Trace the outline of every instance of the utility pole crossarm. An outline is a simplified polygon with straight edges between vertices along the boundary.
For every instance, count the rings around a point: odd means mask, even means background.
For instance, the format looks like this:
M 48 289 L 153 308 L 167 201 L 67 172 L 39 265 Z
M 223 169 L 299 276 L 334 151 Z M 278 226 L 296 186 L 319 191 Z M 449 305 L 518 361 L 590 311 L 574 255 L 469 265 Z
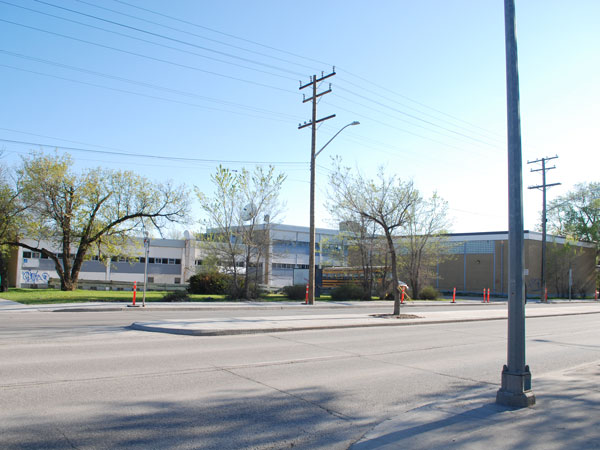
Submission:
M 540 185 L 534 186 L 529 186 L 528 189 L 541 189 L 550 187 L 560 185 L 563 183 L 553 183 L 551 184 Z
M 319 123 L 330 119 L 336 117 L 336 114 L 333 114 L 317 120 L 316 119 L 315 123 Z M 314 123 L 311 121 L 304 124 L 300 125 L 299 125 L 298 129 L 301 129 L 312 125 Z

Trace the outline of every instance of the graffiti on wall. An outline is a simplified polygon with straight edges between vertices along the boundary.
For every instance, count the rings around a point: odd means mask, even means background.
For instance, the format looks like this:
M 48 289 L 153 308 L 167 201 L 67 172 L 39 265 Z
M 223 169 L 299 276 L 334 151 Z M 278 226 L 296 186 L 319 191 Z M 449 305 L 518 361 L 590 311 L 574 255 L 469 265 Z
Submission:
M 28 271 L 22 271 L 22 281 L 25 283 L 29 283 L 33 284 L 42 283 L 47 284 L 49 280 L 49 276 L 48 272 Z

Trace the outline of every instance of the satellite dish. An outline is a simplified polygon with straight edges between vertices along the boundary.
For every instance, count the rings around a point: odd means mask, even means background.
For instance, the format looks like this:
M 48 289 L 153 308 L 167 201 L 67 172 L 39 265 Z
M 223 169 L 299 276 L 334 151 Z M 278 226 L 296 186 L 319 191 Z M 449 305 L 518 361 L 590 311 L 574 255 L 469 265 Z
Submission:
M 242 209 L 240 217 L 243 221 L 248 221 L 252 219 L 256 216 L 257 212 L 257 208 L 256 207 L 253 203 L 249 203 Z

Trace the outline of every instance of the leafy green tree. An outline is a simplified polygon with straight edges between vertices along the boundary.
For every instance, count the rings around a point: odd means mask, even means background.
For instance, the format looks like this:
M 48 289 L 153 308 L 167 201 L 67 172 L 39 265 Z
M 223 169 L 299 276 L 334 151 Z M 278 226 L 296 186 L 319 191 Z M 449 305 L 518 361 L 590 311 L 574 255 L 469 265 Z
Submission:
M 578 183 L 574 190 L 569 192 L 565 195 L 557 198 L 550 202 L 547 210 L 548 228 L 551 233 L 568 237 L 572 239 L 588 241 L 596 243 L 596 263 L 600 263 L 600 182 Z M 600 282 L 600 273 L 596 280 L 596 287 Z
M 23 159 L 16 173 L 20 183 L 19 198 L 29 207 L 20 213 L 21 225 L 18 234 L 4 243 L 39 252 L 53 261 L 61 283 L 61 290 L 76 290 L 80 270 L 87 253 L 94 246 L 106 249 L 107 253 L 123 246 L 133 234 L 144 226 L 160 230 L 168 222 L 181 222 L 186 220 L 189 207 L 187 190 L 183 187 L 153 182 L 130 171 L 117 171 L 98 168 L 86 170 L 79 174 L 72 170 L 73 163 L 69 155 L 50 155 L 34 152 Z M 27 244 L 21 241 L 23 237 L 34 240 L 35 244 Z M 55 249 L 62 251 L 60 258 Z
M 395 244 L 395 238 L 409 219 L 411 207 L 418 198 L 418 194 L 414 187 L 412 182 L 403 182 L 394 175 L 387 175 L 383 167 L 379 171 L 375 179 L 366 179 L 359 173 L 354 174 L 349 167 L 341 167 L 341 162 L 338 158 L 334 162 L 336 166 L 330 176 L 330 203 L 335 210 L 341 210 L 358 215 L 377 224 L 385 236 L 390 256 L 394 297 L 394 314 L 398 315 L 400 311 L 400 299 L 398 289 L 398 262 Z
M 260 264 L 264 262 L 269 243 L 269 227 L 280 212 L 279 194 L 286 175 L 276 173 L 273 167 L 265 168 L 258 166 L 251 172 L 245 169 L 235 171 L 219 166 L 211 177 L 215 189 L 211 197 L 195 189 L 201 206 L 207 216 L 204 222 L 207 232 L 202 241 L 202 246 L 205 252 L 221 263 L 222 267 L 231 273 L 233 283 L 231 295 L 237 298 L 250 298 L 257 295 L 256 290 L 252 291 L 252 285 L 256 286 L 260 280 Z M 244 262 L 245 270 L 240 267 L 240 262 Z M 253 271 L 249 270 L 253 267 L 257 268 Z
M 19 214 L 23 212 L 26 208 L 19 195 L 20 183 L 10 175 L 5 165 L 0 165 L 0 275 L 1 279 L 0 286 L 0 292 L 6 292 L 8 289 L 8 270 L 7 263 L 10 255 L 10 246 L 2 243 L 14 240 L 19 228 Z M 2 156 L 2 152 L 0 152 L 0 159 Z
M 577 184 L 574 190 L 550 202 L 548 206 L 548 228 L 554 234 L 571 237 L 579 240 L 583 240 L 596 243 L 600 245 L 600 182 L 592 182 Z M 600 246 L 598 246 L 596 251 L 600 253 Z

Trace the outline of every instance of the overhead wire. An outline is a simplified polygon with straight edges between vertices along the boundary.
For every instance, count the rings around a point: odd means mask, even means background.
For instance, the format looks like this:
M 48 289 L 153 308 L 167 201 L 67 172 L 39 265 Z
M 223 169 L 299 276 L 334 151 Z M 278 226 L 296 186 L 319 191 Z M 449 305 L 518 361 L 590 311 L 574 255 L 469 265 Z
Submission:
M 179 63 L 122 49 L 82 39 L 43 29 L 0 18 L 0 22 L 2 22 L 21 27 L 41 32 L 60 37 L 91 45 L 110 50 L 150 60 L 200 72 L 220 77 L 266 88 L 296 95 L 292 91 L 274 86 L 227 75 L 212 71 L 210 71 L 197 67 Z
M 148 40 L 100 27 L 49 13 L 25 7 L 21 5 L 16 5 L 5 0 L 0 0 L 0 3 L 6 4 L 18 8 L 61 20 L 108 33 L 128 38 L 129 39 L 154 45 L 164 48 L 196 56 L 218 62 L 269 75 L 289 80 L 296 80 L 288 76 L 277 74 L 264 70 L 220 59 L 175 47 Z
M 255 54 L 267 58 L 272 59 L 312 70 L 314 70 L 313 66 L 309 66 L 292 61 L 288 59 L 281 58 L 271 55 L 228 43 L 220 40 L 214 39 L 188 31 L 173 27 L 137 16 L 125 13 L 120 11 L 95 4 L 82 0 L 74 0 L 80 3 L 127 17 L 140 21 L 182 33 L 188 34 L 195 37 L 249 53 Z
M 234 39 L 274 51 L 296 57 L 300 59 L 327 66 L 332 66 L 330 63 L 308 57 L 267 45 L 229 33 L 218 30 L 162 13 L 121 0 L 112 0 L 115 2 L 121 4 L 159 16 L 218 34 Z M 482 127 L 473 123 L 423 103 L 376 83 L 371 80 L 347 70 L 338 66 L 337 69 L 345 73 L 377 88 L 402 98 L 422 107 L 485 132 L 499 137 L 504 138 L 502 134 Z M 365 88 L 343 78 L 337 78 L 337 79 L 357 87 Z M 75 0 L 80 2 L 87 3 L 80 0 Z
M 244 116 L 282 122 L 289 123 L 291 121 L 272 117 L 260 116 L 239 111 L 234 111 L 226 109 L 203 105 L 195 103 L 147 94 L 103 85 L 70 78 L 17 67 L 5 64 L 0 64 L 0 67 L 9 68 L 15 70 L 33 74 L 70 82 L 80 84 L 127 94 L 134 95 L 151 99 L 164 101 L 172 103 L 195 107 L 209 110 L 225 112 Z
M 115 21 L 61 6 L 42 0 L 32 0 L 38 3 L 90 18 L 141 33 L 156 37 L 213 53 L 239 60 L 249 63 L 301 76 L 303 74 L 275 66 L 228 53 L 202 46 L 186 41 L 168 36 L 163 34 L 157 33 Z
M 446 143 L 425 137 L 416 133 L 412 133 L 407 130 L 402 129 L 398 127 L 394 127 L 392 126 L 390 127 L 394 128 L 403 132 L 412 134 L 419 137 L 424 138 L 437 143 L 455 148 L 460 149 L 459 147 L 453 146 Z M 269 46 L 264 46 L 261 44 L 232 35 L 226 33 L 222 33 L 222 34 L 233 38 L 252 43 L 258 45 L 260 45 L 266 48 L 270 48 L 273 50 L 280 51 L 284 53 L 289 53 Z M 444 127 L 438 125 L 417 117 L 415 117 L 416 120 L 420 120 L 433 126 L 436 126 L 440 128 L 444 129 Z M 36 0 L 39 3 L 43 4 L 47 4 L 47 5 L 69 10 L 68 8 L 63 8 L 59 6 L 51 4 L 47 2 Z M 383 104 L 380 102 L 378 102 L 380 106 L 393 110 L 396 110 L 396 108 L 391 107 L 388 105 Z M 132 5 L 131 5 L 125 2 L 120 2 L 122 1 L 114 0 L 118 3 L 120 3 L 134 7 L 136 6 Z M 398 110 L 397 112 L 400 114 L 411 116 L 410 114 Z M 218 32 L 217 30 L 209 29 L 209 28 L 198 25 L 201 28 L 205 28 L 209 30 L 215 32 L 219 33 Z M 154 45 L 162 45 L 151 41 L 145 41 L 144 39 L 144 41 Z M 426 129 L 431 132 L 431 131 L 436 132 L 439 134 L 442 134 L 438 131 L 430 130 L 421 126 L 419 127 Z M 389 124 L 384 124 L 383 122 L 374 120 L 376 121 L 375 122 L 382 124 L 386 126 L 390 126 Z M 452 130 L 448 130 L 449 132 L 458 134 L 458 135 L 462 134 Z M 408 123 L 412 126 L 420 126 L 412 123 L 407 121 L 406 123 Z M 306 59 L 308 58 L 305 58 L 300 55 L 292 54 L 293 55 L 301 58 Z M 358 95 L 351 91 L 350 89 L 346 89 L 346 91 L 350 92 L 351 94 Z M 236 80 L 248 82 L 250 80 L 244 80 L 236 79 Z M 365 106 L 355 101 L 353 103 L 358 104 L 364 107 Z M 348 74 L 361 78 L 361 77 L 355 75 L 348 72 Z M 346 80 L 342 80 L 342 81 L 347 82 L 351 84 L 353 84 L 353 83 Z M 439 111 L 429 107 L 429 108 L 441 113 L 444 113 L 440 111 Z M 464 136 L 469 139 L 473 139 L 472 137 L 468 136 Z M 63 36 L 62 37 L 72 38 L 73 37 L 61 35 Z M 135 55 L 137 56 L 148 57 L 145 55 Z M 345 88 L 338 86 L 340 89 L 344 90 Z M 83 3 L 90 4 L 89 3 L 81 1 L 79 2 Z M 108 46 L 104 46 L 101 44 L 99 45 L 106 48 Z M 105 88 L 107 87 L 101 86 L 95 86 L 97 87 L 101 87 Z M 148 9 L 142 8 L 137 8 L 140 9 L 146 10 Z M 427 105 L 421 104 L 422 106 L 427 107 Z M 423 111 L 419 111 L 420 114 L 423 114 Z M 125 35 L 126 36 L 130 38 L 134 38 L 133 37 Z M 363 96 L 364 99 L 371 100 L 367 98 Z M 413 101 L 413 100 L 407 97 L 407 99 Z M 135 16 L 127 15 L 130 17 L 134 17 Z M 136 29 L 135 27 L 131 27 L 129 28 Z M 46 30 L 42 30 L 40 31 L 47 32 Z M 92 43 L 90 44 L 94 45 L 97 43 Z M 414 101 L 418 104 L 420 104 L 421 103 Z M 130 26 L 124 25 L 128 28 Z M 111 30 L 106 30 L 102 29 L 105 31 L 109 31 Z M 133 93 L 138 95 L 140 94 L 138 93 Z M 407 106 L 405 105 L 400 104 L 405 107 Z M 436 120 L 441 120 L 438 118 L 436 118 Z M 2 3 L 8 3 L 3 1 Z M 158 13 L 156 14 L 160 15 L 162 14 Z M 89 24 L 83 24 L 87 26 Z M 152 33 L 157 35 L 159 35 L 156 33 Z M 119 49 L 115 49 L 119 51 L 121 50 Z M 400 94 L 396 94 L 400 96 L 402 95 Z M 350 111 L 347 108 L 346 111 Z M 452 136 L 452 137 L 456 139 L 456 137 Z M 487 145 L 491 145 L 488 142 Z M 193 68 L 191 67 L 185 67 L 188 68 Z M 100 28 L 98 27 L 93 27 L 96 28 Z M 55 33 L 50 33 L 53 34 L 57 34 Z M 165 15 L 165 17 L 169 17 L 167 16 Z M 71 19 L 67 19 L 65 20 L 69 20 Z M 184 21 L 182 22 L 186 22 L 188 21 Z M 18 24 L 16 25 L 20 25 L 22 24 Z M 137 39 L 139 38 L 135 38 L 133 39 Z M 70 80 L 68 81 L 72 81 L 74 80 Z M 230 111 L 224 110 L 228 112 Z M 155 23 L 156 25 L 156 22 L 152 22 Z M 92 15 L 87 15 L 90 16 Z M 54 16 L 57 17 L 59 16 Z M 60 18 L 63 19 L 65 18 Z M 178 19 L 173 19 L 176 20 Z M 28 27 L 31 28 L 33 27 Z M 200 56 L 202 55 L 197 55 Z M 169 61 L 164 61 L 167 62 Z M 223 74 L 218 74 L 221 75 Z M 230 78 L 232 77 L 227 77 Z M 257 83 L 252 83 L 255 84 Z M 263 84 L 258 84 L 261 85 Z M 267 86 L 270 87 L 272 86 Z M 448 137 L 450 136 L 445 136 Z
M 451 133 L 466 137 L 465 138 L 474 140 L 484 144 L 485 145 L 493 145 L 481 140 L 456 131 L 442 126 L 421 118 L 414 115 L 397 109 L 389 106 L 377 101 L 347 89 L 338 86 L 340 89 L 345 90 L 350 93 L 354 95 L 377 104 L 380 106 L 387 108 L 397 113 L 402 114 L 411 118 L 415 120 L 421 121 L 432 126 L 437 127 Z M 86 16 L 95 18 L 99 20 L 104 20 L 110 23 L 115 23 L 121 26 L 137 30 L 141 30 L 140 29 L 126 25 L 100 18 L 96 16 L 90 15 L 76 11 L 56 5 L 40 0 L 33 0 L 39 3 L 44 4 Z M 425 127 L 407 121 L 405 121 L 413 126 L 419 127 L 444 135 L 435 130 L 430 130 Z M 151 41 L 143 41 L 156 45 L 162 45 Z M 0 0 L 3 3 L 10 4 L 8 5 L 17 6 L 1 0 Z M 147 32 L 153 35 L 162 36 L 156 33 Z M 65 20 L 71 20 L 56 16 L 53 16 Z M 83 24 L 79 22 L 75 22 L 83 25 L 88 26 L 88 24 Z M 102 29 L 103 31 L 107 31 L 112 32 L 109 30 Z M 126 37 L 133 38 L 133 37 L 126 35 Z M 185 41 L 177 40 L 179 42 L 183 42 Z M 40 11 L 32 10 L 35 12 L 39 12 Z M 203 55 L 196 55 L 199 56 L 205 56 Z
M 210 31 L 215 33 L 258 46 L 302 59 L 304 60 L 331 67 L 331 64 L 312 58 L 311 58 L 261 43 L 218 30 L 212 28 L 197 24 L 193 22 L 167 15 L 167 14 L 157 12 L 153 10 L 136 5 L 120 0 L 112 0 L 118 3 L 147 12 L 176 21 L 202 29 Z
M 0 138 L 0 142 L 5 142 L 5 143 L 43 147 L 50 147 L 65 150 L 76 151 L 101 154 L 147 158 L 152 159 L 173 161 L 211 163 L 239 164 L 278 165 L 282 166 L 287 165 L 295 166 L 308 164 L 307 162 L 289 161 L 270 161 L 248 160 L 235 160 L 215 159 L 195 158 L 155 155 L 120 151 L 97 150 L 86 148 L 68 146 L 45 143 Z
M 297 121 L 298 117 L 290 114 L 272 111 L 265 109 L 256 107 L 209 97 L 194 93 L 166 87 L 113 75 L 69 65 L 44 59 L 0 49 L 0 52 L 15 57 L 41 63 L 57 67 L 101 77 L 162 91 L 199 99 L 228 106 L 238 107 L 250 111 L 278 116 L 286 117 Z M 110 89 L 109 87 L 97 85 L 99 87 Z M 137 94 L 128 90 L 123 92 Z M 69 80 L 72 81 L 79 82 L 79 80 Z M 165 98 L 166 101 L 171 101 Z
M 366 92 L 401 106 L 409 109 L 427 117 L 468 132 L 473 132 L 473 130 L 450 121 L 425 112 L 419 109 L 391 99 L 390 98 L 365 87 L 365 86 L 357 84 L 343 78 L 337 77 L 336 84 L 340 81 L 343 83 L 347 83 Z M 483 129 L 487 133 L 476 132 L 481 136 L 500 143 L 505 143 L 496 137 L 489 136 L 492 132 Z M 446 114 L 433 108 L 427 106 L 413 100 L 410 100 L 423 107 L 434 110 L 440 114 Z M 481 128 L 466 122 L 470 126 L 481 130 Z M 453 120 L 464 122 L 460 119 L 456 118 Z M 395 94 L 403 97 L 401 94 Z

